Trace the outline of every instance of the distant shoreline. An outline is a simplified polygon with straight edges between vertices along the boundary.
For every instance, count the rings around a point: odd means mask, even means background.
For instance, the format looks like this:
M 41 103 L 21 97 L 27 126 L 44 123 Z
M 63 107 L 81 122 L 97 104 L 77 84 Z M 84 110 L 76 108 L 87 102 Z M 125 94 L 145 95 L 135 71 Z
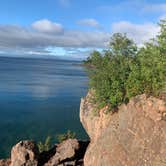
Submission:
M 35 59 L 46 60 L 54 60 L 63 61 L 78 62 L 82 62 L 82 60 L 73 59 L 61 58 L 57 56 L 45 56 L 47 57 L 41 56 L 40 57 L 34 56 L 36 57 L 30 56 L 32 57 L 26 56 L 9 56 L 5 55 L 7 56 L 1 56 L 0 54 L 0 59 L 3 58 L 10 59 L 8 58 L 13 59 L 31 59 L 31 60 L 33 59 L 37 60 Z

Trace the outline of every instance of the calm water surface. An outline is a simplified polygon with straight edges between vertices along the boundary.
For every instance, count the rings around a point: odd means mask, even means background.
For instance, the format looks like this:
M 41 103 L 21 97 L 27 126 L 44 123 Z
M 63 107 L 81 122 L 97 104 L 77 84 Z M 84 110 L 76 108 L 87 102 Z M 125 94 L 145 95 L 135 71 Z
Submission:
M 85 96 L 87 89 L 87 79 L 86 74 L 83 68 L 79 66 L 80 62 L 51 59 L 37 59 L 15 58 L 4 58 L 0 57 L 0 158 L 7 157 L 12 146 L 20 140 L 27 139 L 33 139 L 37 141 L 44 140 L 46 136 L 50 135 L 54 138 L 59 133 L 64 133 L 69 129 L 77 133 L 77 137 L 86 140 L 87 136 L 79 120 L 79 106 L 81 97 Z

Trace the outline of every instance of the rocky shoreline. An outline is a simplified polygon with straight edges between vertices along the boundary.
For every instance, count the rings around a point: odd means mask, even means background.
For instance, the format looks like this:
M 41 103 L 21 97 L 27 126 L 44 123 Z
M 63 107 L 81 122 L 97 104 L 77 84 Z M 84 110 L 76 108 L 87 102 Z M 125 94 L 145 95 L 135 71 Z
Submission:
M 0 166 L 75 166 L 73 165 L 82 166 L 83 164 L 83 158 L 87 147 L 89 143 L 88 141 L 79 141 L 76 139 L 68 139 L 59 144 L 56 144 L 53 148 L 48 151 L 45 151 L 41 153 L 40 154 L 38 148 L 35 142 L 31 141 L 22 141 L 17 144 L 12 148 L 11 153 L 11 159 L 1 160 L 0 161 Z
M 82 165 L 89 166 L 166 166 L 166 102 L 165 98 L 157 98 L 150 96 L 146 96 L 145 94 L 134 97 L 130 100 L 128 104 L 123 104 L 119 106 L 117 112 L 108 112 L 106 107 L 98 111 L 98 115 L 94 115 L 94 103 L 91 103 L 91 98 L 93 95 L 90 91 L 85 98 L 81 99 L 80 112 L 80 120 L 84 127 L 90 138 L 90 141 L 80 141 L 76 139 L 68 139 L 59 144 L 56 144 L 51 150 L 40 153 L 35 142 L 31 141 L 21 141 L 12 148 L 11 153 L 11 159 L 0 160 L 0 166 L 84 166 Z
M 120 105 L 115 113 L 108 112 L 106 107 L 98 111 L 98 115 L 94 117 L 94 109 L 95 107 L 91 99 L 93 96 L 90 91 L 87 96 L 81 100 L 80 113 L 80 119 L 83 125 L 91 140 L 87 150 L 84 157 L 84 165 L 87 166 L 166 166 L 166 101 L 164 96 L 159 98 L 148 96 L 144 94 L 131 98 L 129 103 Z

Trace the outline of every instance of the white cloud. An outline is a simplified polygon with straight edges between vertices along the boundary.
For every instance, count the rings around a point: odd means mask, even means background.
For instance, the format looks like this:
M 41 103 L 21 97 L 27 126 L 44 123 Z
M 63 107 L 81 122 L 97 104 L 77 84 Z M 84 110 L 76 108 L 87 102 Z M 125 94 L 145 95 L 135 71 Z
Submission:
M 159 19 L 160 20 L 166 20 L 166 14 L 164 14 L 160 16 Z
M 91 19 L 83 19 L 78 21 L 78 23 L 79 25 L 88 26 L 92 27 L 99 28 L 101 27 L 98 21 L 94 19 L 90 18 Z
M 113 23 L 112 25 L 112 29 L 113 33 L 119 32 L 124 33 L 126 33 L 128 37 L 132 38 L 138 45 L 141 45 L 146 42 L 150 39 L 154 38 L 159 32 L 160 30 L 159 26 L 156 26 L 158 25 L 152 23 L 138 24 L 134 24 L 130 22 L 124 21 L 120 21 L 122 22 Z
M 152 23 L 138 24 L 134 24 L 130 22 L 126 21 L 116 22 L 112 24 L 112 32 L 96 31 L 83 31 L 71 30 L 63 29 L 61 25 L 47 20 L 46 21 L 40 20 L 33 23 L 32 28 L 27 28 L 19 26 L 7 25 L 0 25 L 0 50 L 2 53 L 7 52 L 5 53 L 13 52 L 17 54 L 21 53 L 25 54 L 48 55 L 56 54 L 60 53 L 59 49 L 56 53 L 53 49 L 59 47 L 65 50 L 65 54 L 68 54 L 79 57 L 78 56 L 82 57 L 87 56 L 90 50 L 101 48 L 105 49 L 108 45 L 111 35 L 116 32 L 127 33 L 128 37 L 132 38 L 138 45 L 142 45 L 143 43 L 156 36 L 160 29 L 158 25 Z M 54 48 L 50 50 L 46 48 Z
M 22 50 L 26 52 L 35 52 L 40 50 L 44 50 L 46 48 L 50 46 L 55 47 L 63 47 L 84 48 L 88 47 L 95 48 L 101 47 L 99 48 L 104 48 L 106 47 L 108 42 L 111 35 L 110 33 L 104 32 L 79 31 L 73 30 L 64 30 L 64 32 L 59 34 L 55 33 L 55 34 L 50 33 L 46 33 L 45 29 L 39 32 L 40 31 L 33 31 L 32 29 L 28 29 L 24 27 L 8 25 L 0 25 L 0 47 L 1 51 L 12 50 L 17 50 L 21 51 Z
M 32 24 L 32 27 L 36 30 L 40 32 L 47 33 L 61 33 L 63 32 L 63 28 L 61 24 L 53 22 L 50 21 L 46 19 L 42 19 L 42 20 L 37 21 Z

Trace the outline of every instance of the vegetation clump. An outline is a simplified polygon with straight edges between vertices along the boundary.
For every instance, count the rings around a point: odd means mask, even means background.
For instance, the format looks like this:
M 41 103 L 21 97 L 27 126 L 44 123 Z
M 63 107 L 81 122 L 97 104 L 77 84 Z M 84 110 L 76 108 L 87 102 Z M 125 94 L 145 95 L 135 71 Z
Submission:
M 72 139 L 76 138 L 76 133 L 73 132 L 69 130 L 65 133 L 63 134 L 58 134 L 57 137 L 58 142 L 60 143 L 68 139 Z
M 67 132 L 62 134 L 58 134 L 55 139 L 55 140 L 52 138 L 54 137 L 48 136 L 47 136 L 44 142 L 40 141 L 40 143 L 39 141 L 37 145 L 40 153 L 45 152 L 43 151 L 47 151 L 51 149 L 52 146 L 53 148 L 53 142 L 55 141 L 56 143 L 56 139 L 59 143 L 60 143 L 68 139 L 72 139 L 76 138 L 76 133 L 69 130 Z
M 90 79 L 90 88 L 95 90 L 95 99 L 98 104 L 99 108 L 108 105 L 111 111 L 112 108 L 118 107 L 121 103 L 128 102 L 131 97 L 144 93 L 148 95 L 158 96 L 162 92 L 166 91 L 166 20 L 160 21 L 160 34 L 156 38 L 145 44 L 142 48 L 138 48 L 135 43 L 124 34 L 116 33 L 111 38 L 110 44 L 110 49 L 106 50 L 101 53 L 95 50 L 84 62 L 87 68 L 88 75 Z
M 42 141 L 38 142 L 37 146 L 38 144 L 39 151 L 40 153 L 44 151 L 48 151 L 51 147 L 52 146 L 51 141 L 51 137 L 49 136 L 48 135 L 44 142 L 40 142 Z

